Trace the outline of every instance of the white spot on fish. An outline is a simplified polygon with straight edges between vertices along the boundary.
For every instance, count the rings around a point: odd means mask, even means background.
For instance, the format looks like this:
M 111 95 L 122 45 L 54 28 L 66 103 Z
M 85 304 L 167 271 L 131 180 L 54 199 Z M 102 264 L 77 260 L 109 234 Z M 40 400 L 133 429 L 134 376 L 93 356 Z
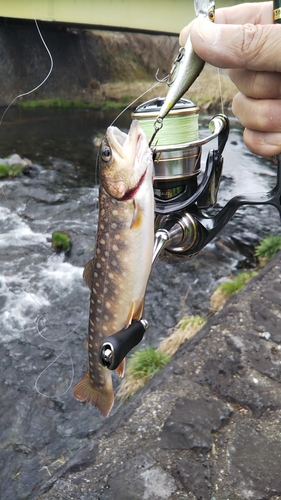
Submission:
M 119 249 L 117 245 L 115 244 L 112 245 L 112 250 L 116 252 L 118 252 Z
M 101 245 L 105 245 L 105 240 L 103 238 L 99 240 L 99 241 Z
M 118 210 L 114 209 L 112 212 L 113 217 L 114 216 L 117 216 L 118 214 Z
M 116 229 L 117 227 L 117 225 L 114 221 L 111 225 L 112 230 L 113 229 Z
M 102 328 L 104 331 L 108 331 L 108 327 L 105 325 L 103 325 Z
M 111 308 L 111 306 L 110 302 L 107 301 L 105 304 L 106 308 L 109 309 Z

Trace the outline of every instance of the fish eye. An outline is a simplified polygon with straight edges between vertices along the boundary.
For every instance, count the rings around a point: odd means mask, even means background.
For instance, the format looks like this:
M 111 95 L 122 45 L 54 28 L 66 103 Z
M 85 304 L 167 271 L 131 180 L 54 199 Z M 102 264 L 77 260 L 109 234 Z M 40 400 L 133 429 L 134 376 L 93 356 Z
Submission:
M 101 157 L 103 161 L 108 162 L 111 158 L 111 151 L 109 147 L 107 146 L 103 146 L 105 147 L 102 147 L 101 153 Z

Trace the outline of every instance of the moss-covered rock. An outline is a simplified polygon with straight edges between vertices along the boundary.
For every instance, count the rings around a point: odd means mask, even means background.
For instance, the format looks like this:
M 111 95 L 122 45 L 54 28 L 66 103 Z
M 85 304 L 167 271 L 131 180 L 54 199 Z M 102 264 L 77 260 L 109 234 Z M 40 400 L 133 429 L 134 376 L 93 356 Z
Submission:
M 60 231 L 56 231 L 52 233 L 51 245 L 52 243 L 52 248 L 58 253 L 62 252 L 67 253 L 70 251 L 72 244 L 69 234 L 65 231 L 59 232 Z

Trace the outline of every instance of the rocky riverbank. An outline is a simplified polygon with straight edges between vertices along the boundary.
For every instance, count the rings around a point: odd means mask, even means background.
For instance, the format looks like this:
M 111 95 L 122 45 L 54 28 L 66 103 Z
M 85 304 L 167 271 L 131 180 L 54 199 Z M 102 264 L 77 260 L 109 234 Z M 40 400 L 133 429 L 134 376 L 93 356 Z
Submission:
M 33 100 L 65 99 L 69 101 L 85 103 L 102 108 L 108 101 L 128 103 L 140 95 L 155 83 L 155 74 L 159 68 L 159 79 L 168 74 L 179 47 L 178 37 L 167 36 L 71 29 L 40 24 L 40 28 L 53 60 L 53 70 L 44 85 L 34 92 L 28 93 L 43 81 L 50 69 L 50 58 L 40 38 L 34 23 L 22 23 L 10 22 L 1 25 L 0 40 L 0 82 L 0 106 L 7 106 L 19 95 L 29 93 L 19 98 L 17 103 Z M 221 72 L 222 97 L 219 89 L 217 69 L 206 67 L 198 80 L 193 86 L 187 97 L 199 105 L 206 107 L 217 105 L 222 99 L 228 106 L 235 92 L 235 88 L 228 78 L 225 72 Z M 166 84 L 162 84 L 147 94 L 144 100 L 160 95 L 164 95 L 167 91 Z
M 229 301 L 225 308 L 211 319 L 194 338 L 182 345 L 172 361 L 126 405 L 104 423 L 85 449 L 81 450 L 46 481 L 38 500 L 207 500 L 281 500 L 281 444 L 280 429 L 281 407 L 281 334 L 280 312 L 281 300 L 281 257 L 280 252 L 247 286 L 243 291 Z

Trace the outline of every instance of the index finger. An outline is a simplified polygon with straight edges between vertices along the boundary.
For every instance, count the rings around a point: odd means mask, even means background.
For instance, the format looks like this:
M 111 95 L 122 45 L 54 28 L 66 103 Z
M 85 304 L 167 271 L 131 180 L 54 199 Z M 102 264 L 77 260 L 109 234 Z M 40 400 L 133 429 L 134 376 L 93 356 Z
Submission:
M 220 24 L 238 24 L 240 25 L 248 23 L 255 24 L 272 24 L 273 20 L 273 6 L 271 1 L 267 2 L 253 3 L 246 3 L 224 8 L 215 9 L 215 23 Z M 182 29 L 179 36 L 179 41 L 180 45 L 184 46 L 193 24 L 195 20 L 194 20 Z
M 216 9 L 215 14 L 215 22 L 221 24 L 243 24 L 250 23 L 255 25 L 258 24 L 272 24 L 273 20 L 273 9 L 272 0 L 267 2 L 251 3 L 246 3 L 233 6 L 229 7 Z
M 228 68 L 247 69 L 255 71 L 272 71 L 281 72 L 281 62 L 277 56 L 279 47 L 281 43 L 281 30 L 279 25 L 267 24 L 263 25 L 245 24 L 241 25 L 229 24 L 219 24 L 211 23 L 203 19 L 197 19 L 192 26 L 190 34 L 193 47 L 196 53 L 205 61 L 215 66 L 222 68 Z

